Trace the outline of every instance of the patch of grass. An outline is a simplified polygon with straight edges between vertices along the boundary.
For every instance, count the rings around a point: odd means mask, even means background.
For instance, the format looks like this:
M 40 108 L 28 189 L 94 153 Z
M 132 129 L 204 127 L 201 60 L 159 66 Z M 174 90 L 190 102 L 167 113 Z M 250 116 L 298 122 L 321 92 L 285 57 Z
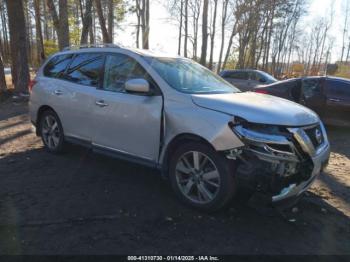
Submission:
M 350 79 L 350 64 L 340 64 L 339 62 L 338 67 L 338 68 L 335 74 L 333 75 L 337 77 L 348 78 Z

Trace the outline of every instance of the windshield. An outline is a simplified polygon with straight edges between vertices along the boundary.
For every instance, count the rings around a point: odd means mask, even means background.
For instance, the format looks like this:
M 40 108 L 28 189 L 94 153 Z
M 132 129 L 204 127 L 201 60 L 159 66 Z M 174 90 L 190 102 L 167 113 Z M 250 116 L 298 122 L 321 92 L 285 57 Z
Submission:
M 181 92 L 194 94 L 199 93 L 227 93 L 240 92 L 239 90 L 209 70 L 195 62 L 186 59 L 176 58 L 157 58 L 145 57 L 145 59 L 156 72 L 173 88 Z

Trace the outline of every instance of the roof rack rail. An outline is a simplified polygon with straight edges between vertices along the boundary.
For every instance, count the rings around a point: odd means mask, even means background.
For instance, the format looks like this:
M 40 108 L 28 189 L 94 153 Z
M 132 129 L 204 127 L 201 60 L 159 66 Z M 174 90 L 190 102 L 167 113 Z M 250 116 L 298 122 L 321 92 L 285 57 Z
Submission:
M 74 45 L 63 48 L 62 52 L 63 51 L 76 50 L 80 49 L 91 48 L 104 48 L 102 47 L 111 48 L 120 48 L 120 46 L 112 43 L 105 43 L 101 44 L 90 44 L 78 45 Z

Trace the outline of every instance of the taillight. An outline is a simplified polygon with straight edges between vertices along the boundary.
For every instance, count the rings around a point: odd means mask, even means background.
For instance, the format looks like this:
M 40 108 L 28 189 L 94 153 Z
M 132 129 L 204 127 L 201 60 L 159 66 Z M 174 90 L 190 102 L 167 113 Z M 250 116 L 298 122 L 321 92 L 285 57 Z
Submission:
M 30 81 L 28 87 L 29 92 L 31 93 L 34 85 L 37 83 L 35 79 L 34 79 Z
M 261 89 L 255 89 L 254 92 L 264 94 L 269 94 L 269 92 L 265 90 Z

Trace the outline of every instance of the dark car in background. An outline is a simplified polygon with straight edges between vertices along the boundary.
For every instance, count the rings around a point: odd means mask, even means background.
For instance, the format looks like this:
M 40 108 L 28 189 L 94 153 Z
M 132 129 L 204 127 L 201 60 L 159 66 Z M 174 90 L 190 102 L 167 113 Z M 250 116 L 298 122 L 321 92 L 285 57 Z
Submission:
M 265 85 L 277 82 L 278 80 L 276 79 L 272 76 L 265 72 L 257 70 L 249 69 L 243 69 L 241 70 L 225 70 L 220 72 L 219 75 L 227 81 L 229 82 L 242 91 L 250 91 L 254 89 L 256 87 L 261 85 Z
M 287 99 L 301 104 L 315 111 L 326 124 L 333 125 L 350 127 L 350 79 L 330 77 L 307 77 L 303 78 L 296 78 L 278 82 L 262 87 L 258 87 L 253 91 L 260 93 L 269 94 Z

